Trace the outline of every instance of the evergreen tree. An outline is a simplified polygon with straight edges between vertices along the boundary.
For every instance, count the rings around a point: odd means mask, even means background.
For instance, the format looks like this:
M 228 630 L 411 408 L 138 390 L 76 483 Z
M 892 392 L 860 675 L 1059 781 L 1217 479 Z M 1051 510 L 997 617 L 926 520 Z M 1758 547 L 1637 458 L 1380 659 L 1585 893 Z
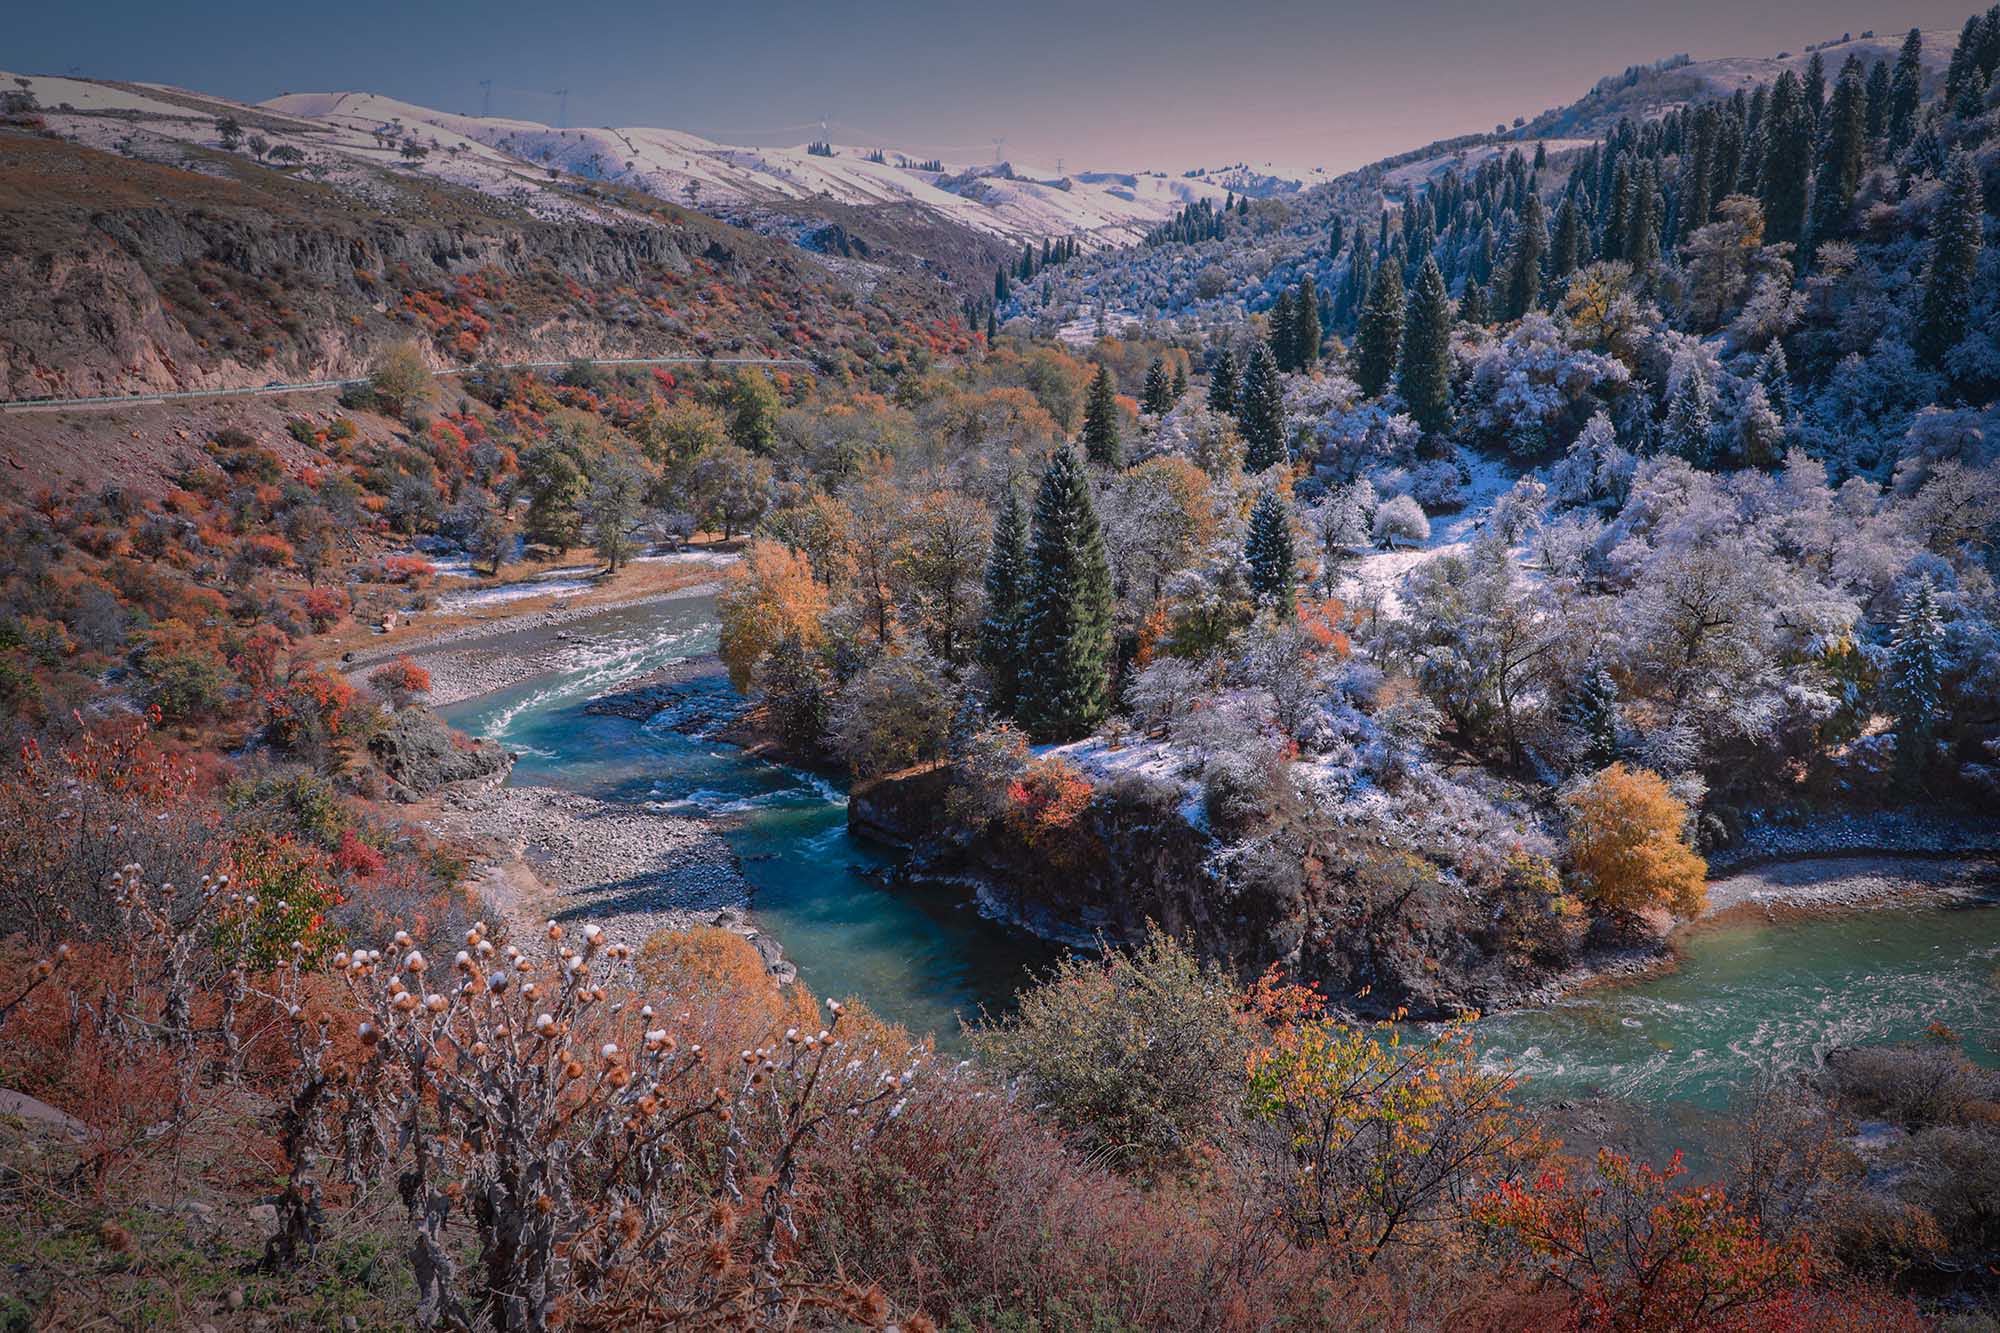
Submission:
M 1373 282 L 1368 302 L 1362 313 L 1357 333 L 1356 354 L 1356 379 L 1365 397 L 1376 397 L 1387 390 L 1398 359 L 1404 319 L 1404 292 L 1399 270 L 1394 265 L 1385 265 Z
M 1768 403 L 1777 414 L 1781 425 L 1790 425 L 1793 415 L 1793 399 L 1787 358 L 1781 341 L 1774 339 L 1758 362 L 1756 370 L 1756 380 L 1764 390 Z
M 1931 366 L 1941 366 L 1947 353 L 1967 334 L 1972 306 L 1972 295 L 1982 241 L 1981 194 L 1979 172 L 1967 152 L 1953 152 L 1944 177 L 1944 192 L 1936 212 L 1916 334 L 1916 350 Z
M 1662 202 L 1654 162 L 1646 161 L 1635 175 L 1633 207 L 1628 242 L 1628 258 L 1636 275 L 1649 275 L 1658 262 L 1660 255 L 1660 235 L 1663 218 Z
M 1565 697 L 1561 709 L 1561 719 L 1574 747 L 1579 769 L 1588 772 L 1597 772 L 1617 761 L 1620 754 L 1617 731 L 1618 719 L 1618 694 L 1616 684 L 1601 662 L 1593 658 Z
M 1096 465 L 1110 469 L 1122 467 L 1123 458 L 1117 405 L 1108 366 L 1100 364 L 1088 387 L 1082 435 L 1089 460 Z
M 986 333 L 986 340 L 989 348 L 995 345 L 998 331 L 996 311 L 990 307 L 987 314 Z
M 988 675 L 991 707 L 998 713 L 1011 716 L 1017 707 L 1026 664 L 1023 635 L 1029 564 L 1027 519 L 1017 491 L 1010 481 L 995 527 L 984 584 L 986 612 L 980 628 L 979 657 Z
M 1155 357 L 1150 364 L 1145 378 L 1142 405 L 1147 412 L 1157 415 L 1164 413 L 1171 404 L 1171 384 L 1163 359 Z
M 1813 125 L 1796 75 L 1786 69 L 1774 83 L 1764 125 L 1765 155 L 1760 174 L 1760 191 L 1766 219 L 1766 243 L 1799 242 L 1804 224 Z
M 1539 197 L 1531 194 L 1525 199 L 1523 210 L 1510 245 L 1501 292 L 1502 304 L 1499 316 L 1503 319 L 1517 319 L 1534 309 L 1540 294 L 1543 259 L 1549 244 L 1544 207 Z
M 1710 459 L 1712 435 L 1711 390 L 1704 371 L 1698 364 L 1688 368 L 1670 401 L 1663 429 L 1663 446 L 1699 467 L 1706 466 Z
M 1223 347 L 1216 354 L 1210 374 L 1207 403 L 1210 408 L 1220 413 L 1233 414 L 1235 407 L 1237 371 L 1233 354 L 1228 347 Z
M 1558 283 L 1562 283 L 1579 267 L 1583 258 L 1583 223 L 1581 210 L 1577 204 L 1576 195 L 1573 193 L 1565 196 L 1557 211 L 1555 227 L 1550 250 L 1549 276 Z
M 1178 360 L 1175 364 L 1170 391 L 1169 407 L 1178 402 L 1185 396 L 1188 386 L 1187 370 L 1184 363 Z
M 1870 69 L 1866 85 L 1866 105 L 1865 124 L 1867 138 L 1871 144 L 1881 141 L 1886 133 L 1888 109 L 1891 90 L 1891 78 L 1887 61 L 1878 59 Z
M 1889 681 L 1891 698 L 1897 723 L 1898 765 L 1908 775 L 1917 775 L 1927 768 L 1937 721 L 1944 704 L 1945 626 L 1930 577 L 1926 574 L 1905 599 L 1891 642 Z
M 1600 247 L 1601 257 L 1609 262 L 1628 259 L 1628 234 L 1630 230 L 1633 207 L 1634 182 L 1629 157 L 1621 152 L 1614 172 Z
M 1810 242 L 1814 249 L 1825 240 L 1843 234 L 1862 175 L 1867 141 L 1866 118 L 1866 93 L 1858 60 L 1850 58 L 1843 68 L 1825 116 L 1820 163 L 1814 188 Z
M 1402 335 L 1396 385 L 1413 418 L 1428 436 L 1440 437 L 1449 431 L 1452 421 L 1449 339 L 1452 321 L 1451 305 L 1442 275 L 1434 259 L 1426 255 L 1411 296 Z
M 1827 83 L 1823 57 L 1820 52 L 1814 51 L 1809 58 L 1803 84 L 1803 100 L 1810 128 L 1815 135 L 1825 115 Z
M 1249 582 L 1259 601 L 1273 605 L 1280 617 L 1289 619 L 1294 613 L 1295 581 L 1295 554 L 1289 507 L 1274 487 L 1267 487 L 1260 495 L 1251 512 L 1244 556 L 1249 567 Z
M 1245 467 L 1253 473 L 1284 463 L 1287 457 L 1280 373 L 1275 355 L 1266 343 L 1259 341 L 1253 346 L 1236 401 L 1237 421 L 1245 443 Z
M 1007 303 L 1010 298 L 1010 286 L 1007 271 L 1003 268 L 997 268 L 995 272 L 994 287 L 994 297 L 996 305 Z
M 1295 344 L 1296 322 L 1291 291 L 1288 287 L 1280 292 L 1269 314 L 1269 342 L 1278 367 L 1281 371 L 1290 372 L 1298 369 Z
M 1689 151 L 1683 155 L 1681 197 L 1678 237 L 1683 242 L 1711 219 L 1713 199 L 1712 190 L 1717 142 L 1721 117 L 1713 104 L 1701 107 L 1695 114 Z
M 1486 326 L 1492 322 L 1490 294 L 1484 286 L 1474 283 L 1466 287 L 1459 313 L 1461 319 L 1476 326 Z
M 1300 289 L 1293 308 L 1295 331 L 1293 337 L 1295 370 L 1310 370 L 1317 366 L 1321 355 L 1322 335 L 1317 290 L 1312 277 L 1308 275 L 1301 279 Z
M 1891 154 L 1899 154 L 1913 140 L 1917 126 L 1917 113 L 1921 104 L 1922 64 L 1922 32 L 1914 26 L 1909 32 L 1899 53 L 1891 82 L 1887 123 L 1888 146 Z
M 1101 527 L 1093 505 L 1083 459 L 1071 445 L 1055 452 L 1041 481 L 1033 518 L 1022 639 L 1024 650 L 1017 716 L 1031 737 L 1042 742 L 1069 741 L 1089 734 L 1106 714 L 1113 625 L 1113 590 Z

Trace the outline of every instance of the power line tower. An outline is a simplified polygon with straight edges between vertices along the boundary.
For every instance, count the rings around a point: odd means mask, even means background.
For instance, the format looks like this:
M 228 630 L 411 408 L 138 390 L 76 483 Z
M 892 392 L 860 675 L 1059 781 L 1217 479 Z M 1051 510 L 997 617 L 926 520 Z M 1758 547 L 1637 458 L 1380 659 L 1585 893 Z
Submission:
M 482 90 L 482 107 L 481 114 L 482 118 L 490 118 L 492 114 L 492 98 L 493 82 L 491 78 L 479 80 L 479 85 Z
M 551 94 L 559 100 L 558 123 L 557 127 L 567 129 L 567 100 L 570 90 L 564 89 L 556 90 Z

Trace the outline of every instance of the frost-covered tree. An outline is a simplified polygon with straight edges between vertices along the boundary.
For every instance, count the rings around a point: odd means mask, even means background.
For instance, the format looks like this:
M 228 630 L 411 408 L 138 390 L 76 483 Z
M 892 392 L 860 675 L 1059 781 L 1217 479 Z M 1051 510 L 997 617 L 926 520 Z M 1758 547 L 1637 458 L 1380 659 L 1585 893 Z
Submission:
M 1687 366 L 1681 374 L 1676 388 L 1669 399 L 1667 414 L 1662 427 L 1662 447 L 1686 459 L 1696 466 L 1705 466 L 1711 457 L 1713 425 L 1713 393 L 1703 367 L 1697 362 Z
M 1759 174 L 1760 193 L 1766 220 L 1766 234 L 1772 242 L 1799 242 L 1804 227 L 1814 125 L 1797 74 L 1785 69 L 1775 81 L 1761 128 L 1766 150 Z
M 1249 570 L 1249 581 L 1260 603 L 1272 606 L 1281 618 L 1289 618 L 1294 610 L 1296 557 L 1291 524 L 1290 507 L 1274 487 L 1266 487 L 1251 510 L 1244 553 Z
M 1310 370 L 1318 365 L 1321 356 L 1322 340 L 1318 293 L 1312 277 L 1306 274 L 1301 280 L 1299 293 L 1293 304 L 1294 331 L 1292 337 L 1294 368 L 1300 370 Z
M 1122 465 L 1123 454 L 1120 436 L 1117 404 L 1108 366 L 1100 364 L 1088 387 L 1082 435 L 1089 461 L 1101 467 L 1116 469 Z
M 1428 435 L 1443 436 L 1452 425 L 1450 333 L 1452 318 L 1451 305 L 1441 271 L 1434 258 L 1426 254 L 1421 265 L 1407 313 L 1397 370 L 1397 388 L 1411 415 Z
M 1928 765 L 1931 745 L 1944 704 L 1945 628 L 1932 579 L 1926 574 L 1904 599 L 1891 642 L 1889 684 L 1897 725 L 1897 754 L 1899 767 L 1912 776 L 1921 774 Z
M 1616 684 L 1602 660 L 1593 659 L 1586 664 L 1563 698 L 1561 717 L 1565 740 L 1577 769 L 1594 772 L 1616 762 L 1620 754 L 1618 735 L 1618 693 Z
M 1414 545 L 1429 539 L 1431 525 L 1420 504 L 1409 495 L 1398 495 L 1384 501 L 1376 508 L 1371 526 L 1372 534 L 1377 544 L 1393 549 L 1399 542 Z
M 1018 717 L 1031 736 L 1044 741 L 1072 740 L 1088 734 L 1105 716 L 1113 621 L 1113 590 L 1100 524 L 1093 504 L 1083 459 L 1072 446 L 1063 446 L 1052 457 L 1040 484 L 1033 520 L 1024 621 L 1024 674 L 1020 682 Z
M 1237 398 L 1236 416 L 1245 445 L 1245 467 L 1254 473 L 1282 464 L 1287 458 L 1283 391 L 1277 359 L 1268 344 L 1259 341 L 1252 348 Z
M 1892 79 L 1887 121 L 1888 148 L 1892 156 L 1900 153 L 1911 141 L 1915 134 L 1917 113 L 1920 107 L 1923 72 L 1921 28 L 1912 28 L 1906 37 L 1898 56 Z

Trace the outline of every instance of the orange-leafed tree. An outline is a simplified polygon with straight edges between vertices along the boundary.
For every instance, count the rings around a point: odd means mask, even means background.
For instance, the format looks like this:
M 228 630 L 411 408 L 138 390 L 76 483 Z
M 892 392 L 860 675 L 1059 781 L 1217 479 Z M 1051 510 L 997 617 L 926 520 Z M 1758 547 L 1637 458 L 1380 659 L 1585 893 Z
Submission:
M 400 656 L 377 669 L 368 676 L 369 684 L 399 710 L 406 707 L 418 697 L 430 693 L 432 682 L 429 672 L 406 656 Z
M 718 613 L 721 624 L 719 652 L 738 691 L 749 689 L 756 665 L 773 644 L 794 633 L 807 648 L 817 648 L 823 638 L 822 621 L 830 603 L 826 588 L 815 579 L 810 561 L 776 542 L 757 540 L 748 547 L 727 588 L 718 598 Z
M 1697 916 L 1706 904 L 1706 862 L 1690 848 L 1686 835 L 1687 807 L 1655 772 L 1613 763 L 1564 797 L 1571 813 L 1570 858 L 1584 898 L 1608 911 L 1628 915 L 1661 907 L 1683 917 Z
M 1504 1250 L 1511 1249 L 1544 1286 L 1566 1294 L 1574 1327 L 1635 1330 L 1807 1327 L 1785 1317 L 1811 1277 L 1810 1257 L 1804 1240 L 1774 1241 L 1717 1186 L 1682 1187 L 1679 1154 L 1662 1170 L 1607 1150 L 1600 1152 L 1590 1176 L 1578 1182 L 1557 1168 L 1529 1182 L 1502 1182 L 1480 1206 L 1477 1213 Z

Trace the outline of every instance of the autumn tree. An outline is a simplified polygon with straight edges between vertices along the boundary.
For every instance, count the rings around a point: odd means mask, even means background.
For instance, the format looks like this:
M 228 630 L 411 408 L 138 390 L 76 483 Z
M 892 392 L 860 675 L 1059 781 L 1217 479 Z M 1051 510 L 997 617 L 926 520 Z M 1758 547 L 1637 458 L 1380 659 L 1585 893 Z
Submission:
M 817 647 L 823 640 L 822 621 L 830 605 L 827 591 L 814 577 L 810 562 L 776 542 L 757 540 L 749 544 L 741 562 L 731 571 L 729 584 L 717 598 L 717 611 L 721 626 L 719 652 L 738 691 L 749 689 L 757 663 L 774 644 L 790 634 L 809 650 Z
M 1563 798 L 1571 816 L 1569 843 L 1571 865 L 1580 882 L 1583 897 L 1613 914 L 1630 915 L 1658 907 L 1687 918 L 1699 915 L 1706 903 L 1706 863 L 1689 845 L 1686 832 L 1688 809 L 1655 772 L 1614 763 L 1583 783 Z
M 404 340 L 389 347 L 376 358 L 370 376 L 370 383 L 378 401 L 393 415 L 404 416 L 428 397 L 433 378 L 421 350 L 414 340 Z
M 953 670 L 966 664 L 976 632 L 973 620 L 978 604 L 977 589 L 988 536 L 985 506 L 959 491 L 939 489 L 919 496 L 903 523 L 895 570 L 906 618 L 921 635 L 929 654 Z
M 379 693 L 389 700 L 392 707 L 400 710 L 431 690 L 432 682 L 429 672 L 404 655 L 376 669 L 368 677 L 369 684 Z

